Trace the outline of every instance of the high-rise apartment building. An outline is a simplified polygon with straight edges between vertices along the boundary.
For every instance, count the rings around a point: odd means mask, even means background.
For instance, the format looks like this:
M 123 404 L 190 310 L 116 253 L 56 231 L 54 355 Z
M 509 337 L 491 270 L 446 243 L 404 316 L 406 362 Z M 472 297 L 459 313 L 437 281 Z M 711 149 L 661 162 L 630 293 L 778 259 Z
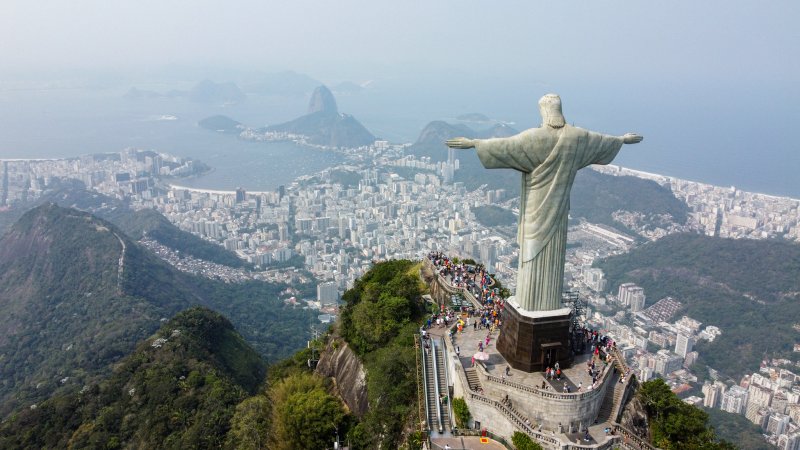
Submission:
M 688 353 L 692 351 L 693 346 L 695 342 L 692 337 L 682 333 L 677 334 L 675 353 L 684 358 L 685 358 Z
M 618 292 L 618 298 L 621 305 L 630 307 L 632 312 L 637 312 L 644 309 L 646 299 L 643 288 L 633 283 L 624 283 L 620 285 Z
M 337 303 L 339 298 L 338 289 L 335 282 L 324 282 L 317 285 L 317 300 L 322 304 L 326 304 Z
M 751 383 L 748 389 L 748 402 L 745 415 L 750 421 L 761 426 L 765 425 L 761 422 L 765 419 L 759 412 L 760 409 L 769 407 L 773 394 L 771 390 L 757 384 Z
M 723 396 L 725 392 L 725 384 L 718 382 L 712 383 L 705 383 L 702 388 L 702 391 L 705 397 L 704 399 L 703 406 L 710 408 L 715 408 L 719 406 L 721 402 Z
M 746 407 L 748 402 L 748 390 L 736 385 L 731 387 L 728 391 L 723 393 L 720 409 L 735 414 L 742 414 Z

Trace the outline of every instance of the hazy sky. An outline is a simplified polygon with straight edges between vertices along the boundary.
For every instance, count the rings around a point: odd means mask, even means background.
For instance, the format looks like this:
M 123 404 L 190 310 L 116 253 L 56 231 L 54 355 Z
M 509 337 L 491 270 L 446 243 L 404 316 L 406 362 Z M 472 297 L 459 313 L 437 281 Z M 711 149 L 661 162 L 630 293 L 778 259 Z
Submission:
M 800 5 L 799 1 L 546 1 L 354 1 L 70 0 L 0 0 L 0 90 L 18 80 L 49 80 L 95 72 L 113 81 L 118 97 L 130 87 L 179 80 L 185 88 L 203 78 L 237 82 L 248 73 L 293 70 L 327 83 L 374 80 L 373 89 L 366 95 L 339 98 L 340 110 L 355 114 L 374 134 L 402 142 L 413 140 L 426 122 L 473 111 L 514 123 L 518 129 L 538 125 L 537 99 L 546 92 L 561 93 L 568 122 L 611 133 L 642 132 L 646 141 L 616 159 L 622 165 L 722 184 L 739 184 L 757 178 L 763 181 L 752 188 L 799 196 L 800 153 L 794 140 L 800 117 Z M 9 118 L 24 123 L 53 121 L 53 117 L 36 111 L 28 118 L 9 111 Z M 257 124 L 293 118 L 271 109 L 272 117 L 237 117 Z M 301 98 L 292 111 L 304 109 Z
M 698 78 L 762 82 L 798 80 L 800 1 L 705 1 L 545 2 L 521 1 L 337 1 L 87 0 L 2 0 L 0 7 L 0 62 L 6 69 L 97 68 L 127 69 L 170 64 L 250 66 L 256 68 L 292 69 L 324 78 L 361 78 L 393 71 L 452 70 L 488 77 L 508 71 L 529 76 L 553 77 L 640 78 Z

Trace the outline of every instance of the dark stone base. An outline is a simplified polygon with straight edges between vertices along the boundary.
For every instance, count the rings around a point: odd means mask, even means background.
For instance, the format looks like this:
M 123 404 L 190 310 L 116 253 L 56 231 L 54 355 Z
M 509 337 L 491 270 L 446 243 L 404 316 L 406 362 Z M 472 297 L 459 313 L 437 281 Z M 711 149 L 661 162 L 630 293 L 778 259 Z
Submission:
M 570 347 L 570 327 L 571 313 L 546 317 L 528 317 L 520 313 L 507 301 L 502 316 L 502 327 L 497 343 L 497 348 L 500 353 L 513 368 L 527 372 L 544 371 L 548 366 L 552 367 L 557 361 L 561 370 L 572 365 L 573 357 Z

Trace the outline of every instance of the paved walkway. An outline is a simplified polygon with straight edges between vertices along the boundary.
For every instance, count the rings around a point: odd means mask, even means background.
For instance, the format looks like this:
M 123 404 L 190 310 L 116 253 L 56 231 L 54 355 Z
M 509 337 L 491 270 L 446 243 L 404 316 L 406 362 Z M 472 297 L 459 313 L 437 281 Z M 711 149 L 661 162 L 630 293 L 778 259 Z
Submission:
M 459 436 L 461 437 L 439 438 L 432 438 L 431 441 L 433 445 L 431 450 L 441 450 L 445 448 L 445 445 L 449 445 L 452 450 L 464 450 L 468 449 L 483 450 L 506 450 L 506 447 L 498 442 L 488 438 L 488 443 L 481 443 L 480 437 L 474 436 Z
M 454 346 L 458 346 L 460 361 L 465 368 L 471 367 L 471 357 L 479 351 L 479 342 L 484 344 L 484 352 L 489 354 L 489 359 L 484 364 L 488 373 L 500 377 L 505 376 L 506 368 L 509 368 L 509 374 L 506 378 L 510 381 L 541 388 L 543 382 L 549 385 L 549 389 L 559 393 L 563 392 L 565 383 L 569 387 L 571 393 L 576 393 L 580 383 L 584 392 L 592 383 L 588 370 L 587 362 L 593 357 L 590 353 L 576 356 L 572 366 L 568 368 L 561 368 L 562 372 L 561 380 L 545 380 L 543 371 L 530 373 L 512 368 L 496 348 L 496 340 L 500 332 L 489 333 L 487 329 L 475 330 L 472 324 L 475 318 L 470 318 L 470 326 L 465 326 L 462 332 L 456 333 Z M 430 331 L 432 335 L 438 336 L 446 334 L 446 329 L 433 327 Z M 595 369 L 602 370 L 604 364 L 597 359 Z M 486 338 L 488 334 L 490 339 L 486 346 Z
M 476 329 L 471 325 L 474 319 L 470 317 L 470 327 L 464 327 L 462 332 L 455 334 L 454 347 L 458 346 L 460 363 L 466 368 L 470 367 L 472 356 L 479 351 L 479 340 L 483 345 L 483 351 L 489 354 L 489 359 L 483 363 L 488 373 L 517 383 L 540 388 L 544 382 L 555 392 L 562 392 L 565 384 L 569 386 L 572 393 L 577 393 L 577 384 L 582 383 L 584 392 L 591 383 L 591 378 L 588 372 L 587 362 L 592 359 L 592 355 L 588 353 L 576 356 L 573 365 L 567 369 L 562 368 L 562 380 L 546 380 L 543 372 L 536 372 L 530 373 L 511 368 L 496 348 L 496 342 L 499 332 L 490 333 L 485 329 Z M 599 424 L 589 427 L 589 441 L 584 440 L 586 432 L 570 433 L 564 433 L 559 435 L 562 442 L 571 442 L 577 444 L 595 444 L 606 441 L 607 437 L 604 431 L 606 424 Z M 446 335 L 449 328 L 435 326 L 428 331 L 432 338 Z M 602 371 L 605 363 L 595 359 L 596 369 Z M 487 334 L 489 335 L 489 344 L 485 345 Z M 507 366 L 509 370 L 509 375 L 505 375 Z M 451 443 L 453 449 L 460 448 Z

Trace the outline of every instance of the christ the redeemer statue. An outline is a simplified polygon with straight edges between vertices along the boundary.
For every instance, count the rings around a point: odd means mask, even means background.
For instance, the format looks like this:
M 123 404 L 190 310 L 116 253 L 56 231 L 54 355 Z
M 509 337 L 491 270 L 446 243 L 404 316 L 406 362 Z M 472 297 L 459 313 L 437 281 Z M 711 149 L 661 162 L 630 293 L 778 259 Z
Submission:
M 562 114 L 560 96 L 548 93 L 538 101 L 543 121 L 542 127 L 527 130 L 509 138 L 481 139 L 456 138 L 447 141 L 448 147 L 460 149 L 475 148 L 482 164 L 487 168 L 510 168 L 522 172 L 522 180 L 518 234 L 520 253 L 515 302 L 521 309 L 532 312 L 561 309 L 570 191 L 578 170 L 592 164 L 609 164 L 624 144 L 633 144 L 642 141 L 642 136 L 630 133 L 620 137 L 602 134 L 567 125 Z

